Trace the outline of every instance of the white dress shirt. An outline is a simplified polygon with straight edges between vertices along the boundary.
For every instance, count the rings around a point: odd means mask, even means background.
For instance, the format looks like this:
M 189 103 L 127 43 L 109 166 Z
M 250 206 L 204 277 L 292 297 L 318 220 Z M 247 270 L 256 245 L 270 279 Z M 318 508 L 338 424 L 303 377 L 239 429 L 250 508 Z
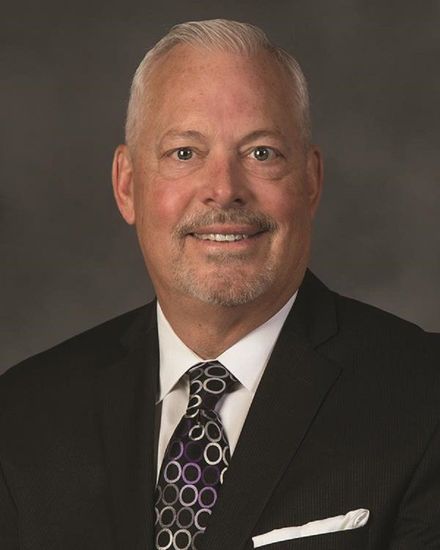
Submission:
M 157 310 L 160 368 L 160 388 L 157 403 L 162 402 L 162 407 L 157 456 L 157 476 L 168 443 L 176 427 L 186 410 L 189 397 L 189 376 L 184 376 L 188 369 L 198 363 L 216 360 L 221 363 L 236 377 L 240 384 L 238 389 L 225 395 L 217 404 L 216 409 L 219 413 L 228 439 L 231 453 L 233 453 L 250 406 L 281 329 L 295 300 L 296 294 L 273 316 L 225 351 L 220 356 L 210 359 L 202 359 L 183 343 L 174 331 L 164 315 L 158 302 Z

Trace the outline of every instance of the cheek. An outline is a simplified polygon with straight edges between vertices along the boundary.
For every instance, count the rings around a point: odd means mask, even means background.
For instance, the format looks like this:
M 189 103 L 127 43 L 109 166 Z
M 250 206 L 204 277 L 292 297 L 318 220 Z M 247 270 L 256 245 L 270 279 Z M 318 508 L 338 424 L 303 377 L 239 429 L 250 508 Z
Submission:
M 179 181 L 180 185 L 176 185 L 176 182 L 171 182 L 163 180 L 158 177 L 143 184 L 139 192 L 137 203 L 137 217 L 143 227 L 148 227 L 149 231 L 155 232 L 161 229 L 173 227 L 178 223 L 187 207 L 189 200 L 185 191 L 186 187 Z
M 278 193 L 273 192 L 266 195 L 262 203 L 264 206 L 263 210 L 277 222 L 283 232 L 297 232 L 309 226 L 310 214 L 308 204 L 305 195 L 297 190 L 286 188 Z

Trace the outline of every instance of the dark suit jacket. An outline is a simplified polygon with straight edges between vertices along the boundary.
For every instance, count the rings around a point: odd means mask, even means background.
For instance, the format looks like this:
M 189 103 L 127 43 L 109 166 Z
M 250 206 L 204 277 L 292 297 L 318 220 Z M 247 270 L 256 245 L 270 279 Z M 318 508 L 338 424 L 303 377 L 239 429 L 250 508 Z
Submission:
M 440 439 L 438 430 L 440 402 L 440 371 L 435 338 L 417 327 L 371 307 L 334 294 L 308 273 L 280 336 L 252 404 L 206 534 L 202 550 L 251 550 L 251 537 L 281 527 L 299 525 L 362 508 L 370 509 L 370 522 L 363 528 L 267 545 L 268 550 L 373 549 L 411 550 L 440 548 Z M 158 382 L 158 343 L 154 303 L 117 318 L 23 362 L 0 377 L 0 550 L 151 550 L 153 537 L 152 513 L 155 478 L 155 400 Z

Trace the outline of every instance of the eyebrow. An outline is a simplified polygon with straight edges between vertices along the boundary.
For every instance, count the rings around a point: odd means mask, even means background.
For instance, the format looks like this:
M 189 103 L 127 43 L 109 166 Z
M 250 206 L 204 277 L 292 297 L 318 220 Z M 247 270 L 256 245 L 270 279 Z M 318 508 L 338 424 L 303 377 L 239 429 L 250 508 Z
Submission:
M 239 145 L 243 145 L 250 142 L 263 138 L 273 138 L 280 139 L 285 141 L 285 137 L 283 133 L 277 130 L 259 129 L 248 134 L 239 140 Z
M 183 131 L 175 129 L 171 129 L 165 133 L 162 137 L 160 141 L 162 142 L 168 138 L 188 138 L 202 140 L 206 139 L 202 133 L 195 130 L 183 130 Z
M 262 129 L 258 129 L 251 132 L 239 140 L 238 145 L 241 146 L 258 139 L 267 138 L 273 138 L 285 141 L 285 137 L 283 133 L 277 130 Z M 168 138 L 181 138 L 201 140 L 206 140 L 206 136 L 199 131 L 190 129 L 186 130 L 171 129 L 164 134 L 159 142 L 161 143 Z

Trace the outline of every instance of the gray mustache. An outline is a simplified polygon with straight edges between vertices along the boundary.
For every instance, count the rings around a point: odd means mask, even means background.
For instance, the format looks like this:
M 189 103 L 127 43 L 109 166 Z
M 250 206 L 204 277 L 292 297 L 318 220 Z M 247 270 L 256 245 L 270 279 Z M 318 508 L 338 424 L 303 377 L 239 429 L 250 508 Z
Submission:
M 218 211 L 214 210 L 199 214 L 194 214 L 182 220 L 175 230 L 177 237 L 183 237 L 190 233 L 197 233 L 198 229 L 211 225 L 232 224 L 238 224 L 251 225 L 256 227 L 258 231 L 267 231 L 271 232 L 276 230 L 278 226 L 274 219 L 262 213 L 246 211 L 239 209 L 230 209 Z

